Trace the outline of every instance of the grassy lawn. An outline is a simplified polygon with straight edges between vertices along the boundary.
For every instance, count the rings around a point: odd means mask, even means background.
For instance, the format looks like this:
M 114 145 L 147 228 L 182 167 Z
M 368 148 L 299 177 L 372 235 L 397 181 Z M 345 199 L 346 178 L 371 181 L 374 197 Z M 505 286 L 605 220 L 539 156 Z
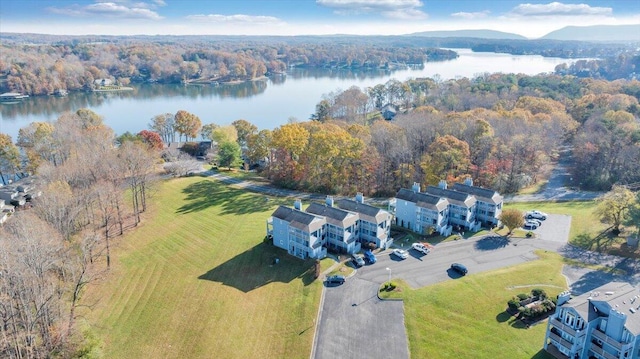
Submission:
M 566 280 L 561 274 L 562 258 L 555 253 L 537 252 L 542 259 L 529 262 L 520 265 L 484 273 L 475 274 L 416 290 L 403 288 L 402 292 L 405 308 L 405 320 L 412 358 L 506 358 L 534 358 L 538 359 L 551 358 L 542 349 L 546 325 L 544 321 L 527 329 L 518 321 L 505 312 L 508 300 L 519 293 L 529 293 L 531 289 L 538 287 L 544 289 L 549 295 L 554 297 L 566 287 Z
M 202 177 L 169 180 L 159 184 L 152 206 L 140 227 L 121 238 L 116 239 L 111 271 L 104 279 L 89 286 L 83 297 L 83 304 L 92 305 L 92 311 L 83 314 L 97 336 L 103 341 L 104 358 L 307 358 L 311 350 L 315 322 L 322 286 L 321 281 L 313 281 L 313 261 L 303 261 L 289 256 L 283 251 L 263 242 L 267 219 L 279 202 L 289 200 L 273 199 L 265 202 L 264 196 L 232 188 Z M 280 259 L 279 264 L 273 265 L 275 256 Z
M 226 176 L 227 176 L 243 180 L 252 181 L 262 183 L 270 183 L 269 181 L 255 172 L 251 171 L 247 171 L 239 169 L 233 169 L 229 170 L 226 168 L 218 168 L 213 171 Z M 204 166 L 207 167 L 209 166 Z

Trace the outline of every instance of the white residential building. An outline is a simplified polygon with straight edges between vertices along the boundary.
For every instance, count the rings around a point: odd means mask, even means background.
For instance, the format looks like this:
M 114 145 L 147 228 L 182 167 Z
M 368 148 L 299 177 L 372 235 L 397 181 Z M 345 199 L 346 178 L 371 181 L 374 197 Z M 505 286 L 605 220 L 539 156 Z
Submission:
M 271 237 L 275 246 L 285 249 L 290 254 L 303 259 L 308 258 L 325 258 L 328 249 L 340 252 L 353 253 L 360 251 L 362 243 L 374 242 L 378 247 L 386 247 L 393 241 L 390 236 L 391 214 L 385 210 L 364 204 L 362 195 L 358 194 L 356 201 L 345 199 L 339 200 L 337 204 L 340 208 L 334 206 L 334 198 L 328 195 L 325 204 L 315 203 L 310 204 L 305 211 L 302 211 L 301 201 L 296 200 L 292 209 L 281 205 L 267 221 L 267 235 Z
M 568 291 L 559 295 L 555 313 L 549 318 L 543 348 L 558 359 L 638 359 L 640 355 L 640 301 L 640 291 L 628 283 L 618 282 L 611 282 L 571 299 Z
M 492 227 L 498 225 L 504 198 L 494 191 L 474 186 L 469 178 L 464 184 L 454 184 L 453 189 L 448 189 L 446 181 L 441 181 L 438 186 L 428 186 L 424 192 L 420 192 L 420 185 L 415 182 L 411 189 L 400 189 L 389 205 L 389 209 L 395 216 L 395 224 L 418 233 L 427 234 L 434 231 L 444 235 L 450 235 L 456 227 L 458 231 L 478 231 L 482 225 Z

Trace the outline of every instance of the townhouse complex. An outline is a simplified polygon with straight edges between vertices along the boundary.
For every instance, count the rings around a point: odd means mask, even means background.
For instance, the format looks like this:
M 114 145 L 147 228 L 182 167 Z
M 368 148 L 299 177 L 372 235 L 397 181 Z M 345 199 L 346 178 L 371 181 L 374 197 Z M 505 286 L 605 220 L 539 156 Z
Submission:
M 627 283 L 619 282 L 611 282 L 593 290 L 571 299 L 569 292 L 564 292 L 559 295 L 555 313 L 549 318 L 544 343 L 544 349 L 558 358 L 580 359 L 584 358 L 611 359 L 637 359 L 640 355 L 640 302 L 640 291 Z
M 441 180 L 438 186 L 429 186 L 422 193 L 419 183 L 414 183 L 411 189 L 400 189 L 393 200 L 389 204 L 389 210 L 395 217 L 395 224 L 421 234 L 430 234 L 436 232 L 442 235 L 447 236 L 460 231 L 478 231 L 482 226 L 491 228 L 500 225 L 499 219 L 502 212 L 503 198 L 497 191 L 474 186 L 472 179 L 466 179 L 464 183 L 455 183 L 452 188 L 448 188 L 447 181 Z
M 333 197 L 328 196 L 324 204 L 312 203 L 303 212 L 301 200 L 295 200 L 293 208 L 279 206 L 267 221 L 267 235 L 271 237 L 274 245 L 286 250 L 289 254 L 303 259 L 310 258 L 322 258 L 326 256 L 328 249 L 340 252 L 353 253 L 360 251 L 363 244 L 372 243 L 377 247 L 388 247 L 393 239 L 389 236 L 392 217 L 388 211 L 364 203 L 364 196 L 359 192 L 354 199 L 341 199 L 334 202 Z

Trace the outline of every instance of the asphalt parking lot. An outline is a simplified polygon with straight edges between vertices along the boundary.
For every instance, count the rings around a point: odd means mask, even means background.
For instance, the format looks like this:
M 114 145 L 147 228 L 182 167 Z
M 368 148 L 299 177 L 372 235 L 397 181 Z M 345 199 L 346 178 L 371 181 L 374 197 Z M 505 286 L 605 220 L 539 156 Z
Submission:
M 542 224 L 536 229 L 531 231 L 537 235 L 537 237 L 541 239 L 565 244 L 568 242 L 571 225 L 571 216 L 565 215 L 550 214 L 546 220 L 542 221 Z
M 383 301 L 377 298 L 379 283 L 363 280 L 355 276 L 350 278 L 341 286 L 325 287 L 324 301 L 316 335 L 316 346 L 314 358 L 318 359 L 353 358 L 409 358 L 408 343 L 404 323 L 404 310 L 402 301 Z
M 483 237 L 443 243 L 436 245 L 429 254 L 423 255 L 410 248 L 408 259 L 401 260 L 393 255 L 391 249 L 377 253 L 377 263 L 362 267 L 341 286 L 324 288 L 324 299 L 321 307 L 312 357 L 316 359 L 332 358 L 409 358 L 408 343 L 404 322 L 404 310 L 402 301 L 382 301 L 377 298 L 377 291 L 380 284 L 391 278 L 402 278 L 413 288 L 419 288 L 448 280 L 456 280 L 460 275 L 450 270 L 451 264 L 455 262 L 464 264 L 469 270 L 469 275 L 515 265 L 538 258 L 534 253 L 537 249 L 558 251 L 565 247 L 568 239 L 571 216 L 552 215 L 535 231 L 536 237 L 511 239 L 491 234 Z

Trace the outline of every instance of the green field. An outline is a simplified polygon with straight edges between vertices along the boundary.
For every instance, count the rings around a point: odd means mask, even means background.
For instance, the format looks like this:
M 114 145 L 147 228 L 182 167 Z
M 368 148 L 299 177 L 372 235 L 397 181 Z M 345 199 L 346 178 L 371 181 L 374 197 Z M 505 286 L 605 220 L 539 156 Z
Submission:
M 405 308 L 405 320 L 412 358 L 489 358 L 493 359 L 532 358 L 540 359 L 553 358 L 542 350 L 546 326 L 546 320 L 527 329 L 506 312 L 508 300 L 519 293 L 529 293 L 531 289 L 539 287 L 554 297 L 566 287 L 566 280 L 561 274 L 562 258 L 555 253 L 538 252 L 542 259 L 515 266 L 494 271 L 476 274 L 416 290 L 405 288 L 402 292 Z
M 280 201 L 223 185 L 216 181 L 199 177 L 163 181 L 158 186 L 152 207 L 139 228 L 116 240 L 111 271 L 103 281 L 91 283 L 83 297 L 83 303 L 92 306 L 92 310 L 84 314 L 94 333 L 103 341 L 104 358 L 309 358 L 322 286 L 321 282 L 313 280 L 313 262 L 299 260 L 270 245 L 263 243 L 267 219 Z M 273 258 L 280 257 L 280 263 L 273 266 Z
M 266 220 L 279 203 L 290 205 L 291 199 L 275 199 L 233 188 L 201 176 L 164 181 L 158 185 L 152 207 L 139 228 L 116 240 L 111 271 L 103 281 L 91 283 L 82 301 L 93 308 L 84 314 L 94 333 L 102 340 L 104 358 L 308 358 L 311 349 L 322 284 L 313 280 L 313 263 L 296 259 L 263 242 Z M 416 290 L 404 288 L 405 318 L 412 357 L 419 358 L 547 358 L 541 350 L 545 324 L 525 329 L 505 313 L 506 303 L 513 295 L 529 291 L 540 284 L 551 295 L 555 295 L 567 285 L 560 273 L 562 259 L 553 253 L 541 253 L 543 259 L 488 273 L 482 273 Z M 593 202 L 569 202 L 565 203 L 508 204 L 524 210 L 535 208 L 548 212 L 573 215 L 571 238 L 593 227 Z M 328 269 L 331 263 L 323 260 L 322 269 Z M 280 258 L 279 264 L 273 265 L 274 257 Z

